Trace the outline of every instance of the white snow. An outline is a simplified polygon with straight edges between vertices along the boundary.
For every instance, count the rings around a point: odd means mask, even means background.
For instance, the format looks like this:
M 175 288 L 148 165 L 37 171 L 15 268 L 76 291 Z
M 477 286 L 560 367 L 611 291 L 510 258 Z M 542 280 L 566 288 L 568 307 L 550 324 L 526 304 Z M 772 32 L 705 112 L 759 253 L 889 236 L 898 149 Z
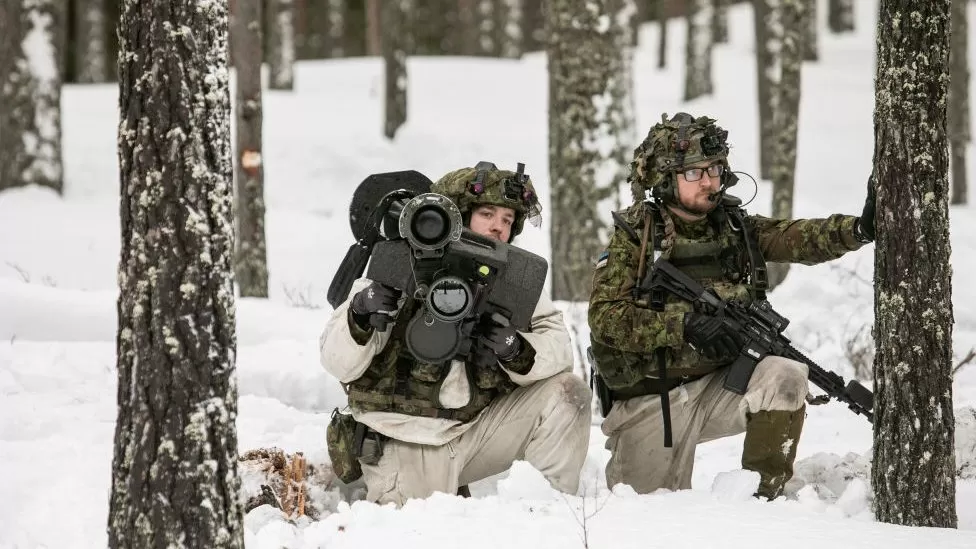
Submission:
M 343 390 L 318 364 L 317 337 L 330 311 L 324 294 L 351 240 L 346 211 L 354 187 L 371 173 L 414 168 L 434 178 L 452 169 L 484 159 L 512 169 L 521 160 L 539 188 L 548 222 L 545 58 L 532 53 L 520 61 L 454 58 L 409 58 L 409 120 L 392 143 L 382 138 L 382 64 L 375 58 L 296 63 L 296 90 L 265 92 L 265 162 L 270 298 L 237 300 L 239 413 L 237 423 L 241 451 L 268 446 L 303 452 L 311 464 L 326 463 L 325 429 L 332 408 L 344 404 Z M 747 548 L 775 547 L 976 548 L 976 364 L 957 373 L 953 389 L 957 421 L 959 530 L 901 527 L 876 522 L 870 507 L 871 426 L 839 404 L 811 407 L 799 445 L 796 472 L 784 498 L 768 503 L 750 498 L 756 476 L 740 468 L 742 436 L 706 443 L 698 449 L 692 490 L 639 495 L 625 485 L 607 489 L 602 470 L 609 456 L 596 417 L 579 495 L 561 495 L 526 463 L 516 463 L 509 473 L 473 484 L 471 500 L 442 494 L 395 509 L 364 503 L 362 487 L 312 487 L 311 503 L 324 511 L 322 519 L 287 522 L 277 510 L 260 506 L 245 517 L 248 548 L 439 547 L 582 547 L 584 532 L 590 547 Z M 116 85 L 66 86 L 63 96 L 65 190 L 63 199 L 39 187 L 0 193 L 0 465 L 0 548 L 105 547 L 116 402 L 116 295 L 119 244 Z M 857 32 L 836 37 L 822 29 L 820 62 L 804 64 L 795 208 L 797 217 L 860 212 L 873 151 L 874 1 L 856 2 Z M 683 104 L 684 25 L 672 20 L 668 69 L 656 70 L 657 26 L 643 25 L 634 58 L 638 133 L 642 134 L 665 112 L 708 113 L 731 132 L 733 167 L 754 174 L 759 170 L 751 8 L 741 3 L 730 9 L 730 43 L 714 48 L 715 95 Z M 792 268 L 786 282 L 771 294 L 775 308 L 792 320 L 787 334 L 813 359 L 849 378 L 854 369 L 845 357 L 845 342 L 873 320 L 873 246 L 828 265 Z M 976 288 L 969 279 L 976 268 L 976 219 L 972 205 L 951 208 L 955 354 L 960 358 L 976 344 Z M 548 257 L 547 224 L 540 230 L 527 226 L 520 244 Z M 750 212 L 769 214 L 770 184 L 762 182 Z M 745 176 L 733 193 L 748 199 L 753 186 Z M 570 331 L 583 342 L 589 337 L 585 324 Z

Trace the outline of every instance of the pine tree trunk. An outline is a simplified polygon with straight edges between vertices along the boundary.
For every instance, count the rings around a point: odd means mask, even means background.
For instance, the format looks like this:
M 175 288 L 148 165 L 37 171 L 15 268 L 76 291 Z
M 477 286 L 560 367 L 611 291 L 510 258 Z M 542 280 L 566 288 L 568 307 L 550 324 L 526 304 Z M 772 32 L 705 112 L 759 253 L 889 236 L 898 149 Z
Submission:
M 234 112 L 236 117 L 235 208 L 235 230 L 236 239 L 234 269 L 241 297 L 268 297 L 268 271 L 264 220 L 265 212 L 262 132 L 263 118 L 261 67 L 262 40 L 261 31 L 261 0 L 234 0 L 231 24 L 231 46 L 236 64 L 236 98 Z
M 327 42 L 330 46 L 328 56 L 332 58 L 340 58 L 345 56 L 345 39 L 346 13 L 347 11 L 346 0 L 328 0 L 328 38 Z M 369 47 L 368 42 L 370 37 L 367 29 L 367 48 Z M 374 55 L 379 55 L 379 48 L 377 44 L 377 51 Z
M 948 129 L 951 151 L 951 167 L 952 181 L 951 204 L 966 204 L 968 199 L 967 176 L 967 147 L 971 139 L 970 132 L 969 82 L 970 78 L 968 60 L 968 13 L 966 0 L 951 0 L 952 4 L 951 25 L 952 26 L 950 60 L 949 112 L 953 113 L 948 119 Z
M 805 14 L 802 26 L 804 35 L 802 52 L 804 60 L 815 61 L 819 59 L 818 30 L 817 0 L 804 0 L 805 5 L 804 8 Z
M 655 4 L 657 12 L 657 18 L 659 29 L 658 57 L 657 64 L 658 68 L 662 69 L 666 68 L 667 62 L 667 56 L 668 28 L 669 18 L 666 9 L 665 0 L 655 0 Z
M 460 2 L 456 0 L 427 0 L 414 3 L 414 9 L 408 14 L 407 23 L 411 31 L 411 39 L 413 46 L 413 53 L 417 55 L 479 55 L 478 46 L 478 30 L 475 24 L 476 10 L 474 1 Z M 462 53 L 463 47 L 469 47 L 468 53 Z
M 406 62 L 410 42 L 408 16 L 412 8 L 412 0 L 388 0 L 383 3 L 382 19 L 384 35 L 382 41 L 385 71 L 384 134 L 388 139 L 393 139 L 397 131 L 407 121 L 407 88 L 408 82 Z
M 478 47 L 478 54 L 491 57 L 497 57 L 500 53 L 496 29 L 497 23 L 495 14 L 497 10 L 495 3 L 496 0 L 477 0 L 475 18 L 477 25 Z
M 232 185 L 226 3 L 183 0 L 156 2 L 125 0 L 120 21 L 119 148 L 121 188 L 121 238 L 117 334 L 118 405 L 108 526 L 109 548 L 152 547 L 243 548 L 243 529 L 237 465 L 235 352 L 236 348 L 233 276 Z
M 106 11 L 105 0 L 77 0 L 75 11 L 75 18 L 74 22 L 77 38 L 74 46 L 76 81 L 80 83 L 100 83 L 108 81 L 108 55 L 106 49 Z
M 496 39 L 499 45 L 499 54 L 505 58 L 516 59 L 521 58 L 523 51 L 522 28 L 522 0 L 499 0 L 496 9 L 496 20 L 497 24 Z
M 329 58 L 330 47 L 328 33 L 330 4 L 322 0 L 293 0 L 296 24 L 296 59 L 300 60 Z M 270 24 L 266 16 L 270 9 L 270 0 L 262 0 L 262 16 L 265 23 L 262 42 L 266 60 L 268 59 Z
M 637 12 L 635 16 L 631 18 L 631 28 L 629 33 L 632 40 L 631 46 L 637 46 L 639 42 L 639 31 L 642 24 L 651 20 L 651 15 L 653 12 L 653 4 L 656 4 L 656 0 L 637 0 L 635 4 Z
M 61 194 L 63 190 L 63 173 L 61 119 L 61 91 L 67 10 L 62 0 L 5 0 L 5 12 L 0 19 L 0 190 L 34 184 L 50 188 Z
M 522 23 L 523 27 L 522 31 L 524 51 L 528 52 L 544 50 L 547 42 L 545 26 L 546 25 L 545 4 L 547 3 L 542 0 L 522 0 Z M 472 0 L 461 0 L 464 1 L 474 1 Z
M 615 49 L 619 54 L 619 65 L 614 70 L 616 76 L 611 77 L 609 88 L 612 100 L 610 107 L 610 133 L 614 140 L 612 159 L 616 172 L 612 182 L 615 192 L 615 210 L 619 210 L 630 204 L 630 187 L 625 183 L 630 174 L 630 163 L 633 157 L 634 145 L 639 141 L 636 129 L 636 107 L 634 95 L 633 63 L 635 40 L 632 34 L 635 27 L 633 21 L 638 18 L 637 2 L 633 0 L 610 0 L 609 7 L 615 19 L 614 32 Z
M 774 116 L 776 129 L 773 164 L 771 170 L 773 195 L 772 216 L 779 219 L 789 219 L 793 217 L 793 204 L 797 145 L 798 141 L 798 122 L 804 42 L 808 0 L 781 0 L 780 9 L 782 31 L 781 68 L 781 78 L 777 91 L 776 111 Z M 770 291 L 785 279 L 790 266 L 787 262 L 768 265 L 768 279 Z
M 367 52 L 368 56 L 378 56 L 382 55 L 382 39 L 381 16 L 381 0 L 366 0 Z
M 854 0 L 829 0 L 828 5 L 828 26 L 832 32 L 837 33 L 852 32 L 855 28 L 854 5 Z
M 711 63 L 712 51 L 712 36 L 713 0 L 693 0 L 688 3 L 687 22 L 685 89 L 684 100 L 688 101 L 713 93 L 713 87 Z
M 776 110 L 777 89 L 780 71 L 778 62 L 781 31 L 777 10 L 778 0 L 753 0 L 756 39 L 757 77 L 757 92 L 760 135 L 760 177 L 767 180 L 771 179 L 773 160 L 775 153 L 776 124 L 774 118 Z
M 728 5 L 731 0 L 713 0 L 714 5 L 713 20 L 713 43 L 717 44 L 722 43 L 728 43 L 729 39 L 728 32 Z
M 477 0 L 458 0 L 457 5 L 457 12 L 458 24 L 456 29 L 455 38 L 457 50 L 459 55 L 472 56 L 479 54 L 479 39 L 477 5 Z M 527 32 L 526 21 L 523 19 L 522 23 L 523 27 L 521 32 Z
M 601 244 L 602 222 L 597 214 L 598 202 L 613 193 L 614 187 L 612 178 L 620 171 L 613 154 L 601 151 L 600 144 L 613 139 L 609 134 L 612 123 L 613 81 L 620 78 L 621 53 L 618 49 L 618 21 L 607 0 L 585 4 L 574 0 L 551 0 L 547 6 L 547 20 L 549 91 L 549 162 L 550 194 L 553 212 L 550 227 L 552 258 L 551 264 L 553 297 L 558 300 L 585 301 L 588 297 L 593 262 Z
M 875 276 L 874 444 L 872 474 L 875 514 L 879 521 L 911 526 L 955 527 L 957 523 L 955 500 L 954 416 L 952 398 L 952 334 L 953 324 L 948 207 L 947 88 L 949 73 L 950 0 L 882 0 L 878 30 L 874 158 L 877 189 Z
M 292 90 L 294 86 L 295 38 L 295 26 L 293 4 L 293 0 L 270 0 L 267 16 L 268 56 L 270 81 L 269 88 L 276 90 Z
M 118 73 L 118 42 L 117 29 L 121 11 L 120 4 L 122 0 L 103 0 L 105 3 L 105 35 L 104 33 L 107 59 L 106 65 L 107 75 L 107 81 L 112 82 L 116 82 Z

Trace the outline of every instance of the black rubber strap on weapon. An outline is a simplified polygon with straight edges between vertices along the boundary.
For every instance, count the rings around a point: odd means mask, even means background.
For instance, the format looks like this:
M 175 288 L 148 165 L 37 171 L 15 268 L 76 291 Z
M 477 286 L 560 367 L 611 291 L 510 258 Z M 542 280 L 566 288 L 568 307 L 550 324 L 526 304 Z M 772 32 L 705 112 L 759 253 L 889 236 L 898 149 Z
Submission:
M 766 291 L 768 288 L 768 279 L 766 265 L 759 248 L 758 236 L 750 229 L 744 218 L 742 209 L 736 207 L 726 208 L 726 212 L 739 227 L 741 229 L 746 250 L 749 259 L 751 271 L 751 284 L 755 300 L 766 300 Z
M 662 418 L 664 430 L 664 446 L 669 449 L 673 446 L 671 417 L 670 410 L 669 391 L 666 383 L 662 383 L 660 394 L 660 398 L 662 411 Z M 658 364 L 658 373 L 659 377 L 662 381 L 666 380 L 667 375 L 665 363 L 666 355 L 665 348 L 659 347 L 656 352 Z
M 409 387 L 410 372 L 412 365 L 412 357 L 404 356 L 403 351 L 397 358 L 395 368 L 395 376 L 393 393 L 407 399 L 411 398 Z M 395 323 L 394 328 L 391 334 L 391 339 L 400 341 L 404 341 L 410 318 L 415 313 L 415 300 L 411 297 L 407 297 L 401 308 Z
M 664 347 L 659 347 L 655 353 L 658 366 L 658 377 L 661 383 L 659 394 L 662 412 L 662 418 L 664 430 L 664 446 L 670 449 L 673 445 L 671 416 L 670 411 L 669 390 L 667 386 L 666 351 Z M 658 241 L 658 229 L 656 219 L 662 216 L 655 216 L 654 208 L 648 208 L 648 214 L 645 219 L 649 226 L 649 233 L 651 253 L 652 257 Z M 665 308 L 665 291 L 660 288 L 655 288 L 650 292 L 649 303 L 652 310 L 663 312 Z M 663 229 L 661 232 L 663 237 Z

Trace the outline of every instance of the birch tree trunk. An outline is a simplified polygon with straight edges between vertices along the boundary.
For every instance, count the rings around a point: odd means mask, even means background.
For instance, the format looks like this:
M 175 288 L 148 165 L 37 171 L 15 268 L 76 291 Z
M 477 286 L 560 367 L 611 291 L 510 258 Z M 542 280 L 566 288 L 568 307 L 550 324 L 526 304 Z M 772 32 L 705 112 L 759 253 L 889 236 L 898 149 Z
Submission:
M 713 0 L 692 0 L 688 3 L 687 28 L 685 86 L 684 100 L 688 101 L 713 93 L 712 67 L 711 69 L 713 14 Z
M 574 0 L 551 0 L 548 4 L 547 19 L 549 90 L 549 159 L 550 193 L 553 212 L 550 233 L 552 252 L 551 264 L 553 297 L 558 300 L 583 301 L 588 299 L 593 260 L 601 245 L 602 223 L 597 213 L 598 202 L 613 192 L 613 179 L 620 169 L 613 152 L 599 149 L 602 142 L 613 142 L 614 82 L 621 78 L 622 54 L 617 48 L 620 38 L 619 20 L 609 0 L 585 3 Z
M 233 251 L 232 185 L 226 3 L 185 0 L 154 2 L 125 0 L 118 31 L 120 37 L 119 124 L 118 146 L 121 186 L 121 233 L 117 336 L 118 404 L 108 524 L 108 544 L 112 549 L 139 547 L 242 548 L 244 533 L 237 464 L 235 352 L 236 348 L 234 290 L 231 266 Z
M 263 110 L 261 69 L 262 65 L 261 0 L 234 0 L 231 29 L 231 47 L 235 61 L 236 83 L 236 96 L 234 112 L 236 117 L 235 208 L 235 228 L 236 240 L 234 268 L 241 297 L 268 297 L 268 270 L 264 221 L 265 213 L 264 190 L 263 142 L 262 138 Z
M 951 168 L 952 182 L 951 205 L 967 204 L 968 199 L 968 190 L 967 147 L 971 139 L 970 129 L 969 85 L 970 77 L 968 59 L 968 3 L 964 0 L 951 0 L 951 27 L 949 107 L 948 128 L 951 152 Z
M 952 340 L 953 320 L 948 207 L 947 92 L 949 73 L 950 0 L 881 0 L 878 30 L 874 165 L 877 187 L 875 286 L 874 437 L 872 475 L 875 515 L 879 521 L 911 526 L 956 527 L 954 416 L 952 397 Z
M 50 188 L 61 194 L 63 190 L 63 172 L 61 118 L 61 92 L 66 22 L 66 4 L 60 0 L 5 0 L 5 15 L 0 18 L 0 190 L 34 184 Z

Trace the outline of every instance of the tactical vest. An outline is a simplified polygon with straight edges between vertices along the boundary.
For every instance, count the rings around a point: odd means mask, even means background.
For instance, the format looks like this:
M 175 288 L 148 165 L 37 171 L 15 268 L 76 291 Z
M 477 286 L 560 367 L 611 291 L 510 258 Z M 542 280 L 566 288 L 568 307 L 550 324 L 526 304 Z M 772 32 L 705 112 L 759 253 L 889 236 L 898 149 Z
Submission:
M 742 210 L 735 206 L 723 205 L 708 215 L 706 223 L 688 224 L 653 204 L 645 203 L 645 216 L 639 227 L 622 226 L 628 222 L 618 215 L 614 216 L 616 225 L 628 233 L 633 241 L 639 243 L 646 238 L 644 263 L 648 270 L 657 257 L 662 257 L 699 282 L 707 289 L 713 289 L 723 300 L 736 300 L 746 305 L 757 299 L 765 299 L 765 264 L 758 249 L 758 242 L 744 222 Z M 689 345 L 684 345 L 679 351 L 670 348 L 650 349 L 643 353 L 624 352 L 593 340 L 592 349 L 598 371 L 616 400 L 660 392 L 710 373 L 730 363 L 734 357 L 707 358 Z M 684 313 L 692 310 L 692 304 L 671 294 L 654 296 L 636 294 L 631 297 L 637 306 L 649 309 Z M 670 223 L 673 228 L 669 231 L 665 226 Z
M 443 408 L 439 400 L 441 387 L 451 368 L 451 361 L 435 364 L 418 362 L 408 350 L 405 339 L 407 325 L 421 304 L 409 297 L 402 307 L 393 326 L 390 340 L 380 353 L 375 356 L 363 376 L 345 385 L 350 406 L 360 411 L 396 412 L 409 415 L 440 418 L 467 422 L 475 417 L 497 397 L 512 391 L 516 386 L 496 363 L 486 366 L 468 362 L 464 364 L 471 398 L 465 406 L 455 409 Z

